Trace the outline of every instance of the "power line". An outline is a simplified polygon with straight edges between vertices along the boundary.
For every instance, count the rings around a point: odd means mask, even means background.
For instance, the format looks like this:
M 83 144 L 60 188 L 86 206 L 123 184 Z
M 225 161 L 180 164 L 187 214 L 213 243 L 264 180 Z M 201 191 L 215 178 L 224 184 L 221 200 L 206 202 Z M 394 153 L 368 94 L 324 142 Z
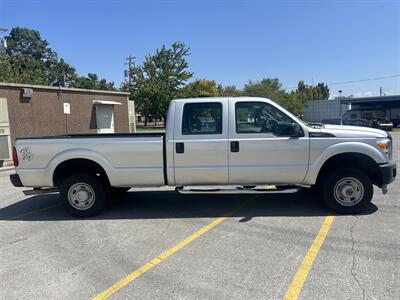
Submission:
M 369 81 L 379 80 L 391 78 L 400 77 L 400 73 L 399 75 L 395 75 L 380 77 L 371 78 L 356 80 L 350 81 L 338 82 L 328 83 L 329 85 L 333 85 L 344 84 L 353 83 Z
M 400 74 L 396 75 L 385 76 L 372 78 L 370 78 L 363 79 L 348 81 L 337 82 L 325 83 L 329 86 L 334 85 L 347 84 L 354 83 L 371 81 L 387 79 L 392 78 L 400 77 Z M 292 87 L 283 88 L 286 89 L 284 90 L 297 88 L 297 86 L 294 86 Z

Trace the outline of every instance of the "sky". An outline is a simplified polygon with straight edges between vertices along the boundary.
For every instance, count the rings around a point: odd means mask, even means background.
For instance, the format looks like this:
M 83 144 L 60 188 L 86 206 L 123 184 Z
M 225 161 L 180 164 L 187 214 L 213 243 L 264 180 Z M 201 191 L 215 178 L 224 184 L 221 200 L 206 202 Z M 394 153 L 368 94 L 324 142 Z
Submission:
M 268 77 L 280 78 L 284 88 L 289 90 L 295 88 L 299 80 L 304 80 L 307 84 L 328 83 L 332 97 L 337 96 L 340 89 L 343 95 L 366 96 L 378 95 L 381 87 L 385 94 L 400 94 L 400 76 L 383 79 L 344 84 L 335 83 L 400 75 L 400 1 L 356 1 L 352 0 L 288 1 L 223 1 L 219 0 L 197 1 L 191 0 L 149 1 L 99 1 L 77 0 L 42 1 L 0 0 L 0 27 L 10 29 L 17 26 L 38 30 L 54 50 L 82 75 L 93 72 L 119 86 L 124 79 L 123 74 L 125 58 L 132 54 L 138 63 L 142 63 L 144 57 L 164 44 L 169 45 L 179 40 L 190 47 L 189 70 L 194 72 L 194 79 L 213 79 L 219 83 L 241 87 L 249 80 L 258 80 Z

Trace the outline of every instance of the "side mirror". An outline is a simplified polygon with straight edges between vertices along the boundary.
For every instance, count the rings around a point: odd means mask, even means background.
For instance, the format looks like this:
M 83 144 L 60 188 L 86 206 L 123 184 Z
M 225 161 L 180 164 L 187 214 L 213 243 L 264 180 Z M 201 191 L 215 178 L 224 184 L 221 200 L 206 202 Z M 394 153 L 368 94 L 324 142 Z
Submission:
M 298 123 L 294 122 L 292 123 L 291 124 L 290 133 L 290 137 L 302 137 L 304 135 L 303 132 L 302 128 L 301 127 Z

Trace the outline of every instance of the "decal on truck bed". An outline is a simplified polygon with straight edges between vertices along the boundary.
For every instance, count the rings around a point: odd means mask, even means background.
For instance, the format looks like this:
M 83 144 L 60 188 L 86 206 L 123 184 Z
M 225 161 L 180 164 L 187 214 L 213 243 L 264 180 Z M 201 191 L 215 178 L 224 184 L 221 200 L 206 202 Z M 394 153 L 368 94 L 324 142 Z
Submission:
M 20 150 L 20 155 L 21 153 L 22 160 L 26 160 L 29 161 L 33 160 L 33 155 L 31 149 L 31 147 L 25 147 Z

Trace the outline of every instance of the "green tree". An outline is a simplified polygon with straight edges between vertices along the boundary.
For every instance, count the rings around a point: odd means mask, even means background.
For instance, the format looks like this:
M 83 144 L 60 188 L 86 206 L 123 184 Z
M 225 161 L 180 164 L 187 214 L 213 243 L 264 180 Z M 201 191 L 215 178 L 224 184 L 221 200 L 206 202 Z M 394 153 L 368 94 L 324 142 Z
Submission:
M 77 88 L 89 89 L 104 90 L 108 90 L 112 91 L 116 90 L 116 89 L 113 82 L 108 82 L 104 79 L 99 80 L 97 74 L 93 73 L 88 73 L 88 76 L 80 76 L 75 79 L 71 86 Z
M 174 42 L 169 48 L 164 45 L 153 54 L 146 56 L 142 65 L 138 65 L 134 64 L 125 72 L 126 76 L 126 80 L 123 85 L 122 89 L 131 93 L 131 99 L 135 101 L 136 107 L 138 112 L 145 116 L 146 121 L 149 116 L 166 118 L 169 101 L 176 97 L 178 93 L 183 87 L 186 81 L 192 77 L 193 73 L 187 71 L 188 65 L 186 58 L 189 54 L 189 49 L 184 43 L 178 42 Z
M 244 85 L 243 94 L 246 96 L 261 97 L 265 97 L 273 99 L 276 94 L 283 91 L 282 89 L 282 85 L 279 80 L 278 78 L 265 78 L 259 81 L 250 81 Z
M 266 78 L 259 81 L 249 81 L 244 87 L 242 94 L 246 96 L 265 97 L 270 99 L 276 102 L 291 112 L 296 115 L 301 115 L 304 111 L 304 104 L 296 92 L 287 93 L 282 87 L 282 85 L 278 78 Z
M 296 92 L 303 103 L 306 103 L 307 101 L 316 100 L 327 100 L 329 97 L 329 89 L 327 85 L 323 83 L 319 83 L 315 86 L 305 84 L 304 81 L 299 81 L 298 86 Z
M 0 56 L 0 80 L 10 82 L 33 84 L 54 85 L 69 85 L 75 78 L 75 69 L 70 66 L 63 60 L 58 58 L 57 53 L 50 48 L 48 42 L 42 38 L 38 31 L 20 27 L 16 27 L 11 30 L 9 35 L 5 37 L 7 44 L 4 54 Z
M 215 81 L 213 80 L 209 80 L 203 79 L 201 80 L 196 80 L 192 82 L 185 86 L 178 92 L 177 97 L 182 98 L 187 98 L 208 97 L 214 97 L 218 96 L 218 87 Z
M 218 86 L 218 96 L 225 97 L 237 97 L 242 95 L 242 92 L 238 89 L 237 89 L 235 85 L 230 85 L 224 86 L 221 84 L 219 85 Z

